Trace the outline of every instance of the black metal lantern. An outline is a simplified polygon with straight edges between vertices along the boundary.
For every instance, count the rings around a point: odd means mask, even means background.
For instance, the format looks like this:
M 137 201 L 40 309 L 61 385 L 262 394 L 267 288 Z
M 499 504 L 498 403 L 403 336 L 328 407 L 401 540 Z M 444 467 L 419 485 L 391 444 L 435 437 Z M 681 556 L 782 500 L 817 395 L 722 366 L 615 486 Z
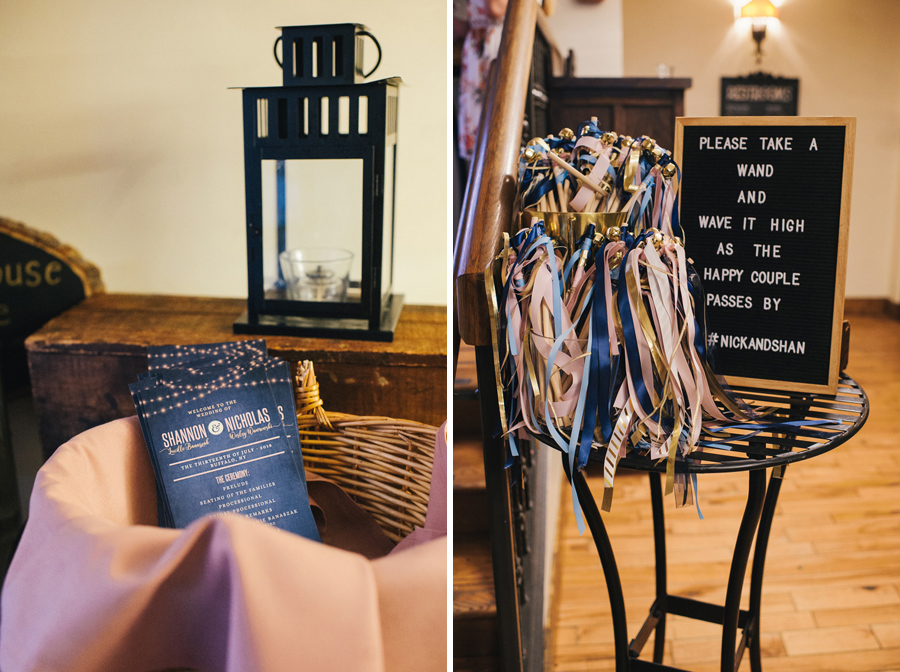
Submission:
M 282 27 L 283 87 L 243 88 L 243 118 L 248 274 L 248 310 L 234 325 L 234 333 L 297 335 L 391 341 L 402 306 L 402 296 L 392 294 L 395 177 L 399 78 L 362 82 L 370 73 L 362 72 L 362 49 L 365 36 L 375 38 L 360 24 Z

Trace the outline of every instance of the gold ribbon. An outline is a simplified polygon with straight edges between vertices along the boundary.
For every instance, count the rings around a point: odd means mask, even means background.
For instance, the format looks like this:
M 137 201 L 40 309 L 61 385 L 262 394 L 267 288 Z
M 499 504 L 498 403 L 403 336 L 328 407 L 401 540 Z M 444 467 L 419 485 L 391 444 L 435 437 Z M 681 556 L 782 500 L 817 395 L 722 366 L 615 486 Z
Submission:
M 660 353 L 656 338 L 643 305 L 643 301 L 640 290 L 637 285 L 631 268 L 626 267 L 626 285 L 631 303 L 635 310 L 649 349 L 653 363 L 658 371 L 665 370 L 664 360 Z M 651 382 L 647 389 L 652 405 L 656 406 L 660 403 L 656 391 Z M 637 255 L 641 252 L 637 248 L 629 253 L 629 255 Z M 632 375 L 643 375 L 643 371 L 639 372 L 632 372 Z
M 499 324 L 498 320 L 499 308 L 496 295 L 493 273 L 493 266 L 495 261 L 503 255 L 502 254 L 487 264 L 484 274 L 491 326 L 493 359 L 497 398 L 498 402 L 502 434 L 504 441 L 508 440 L 508 430 L 502 382 L 500 371 L 499 348 L 498 338 L 499 334 Z M 505 241 L 508 246 L 508 236 Z
M 626 433 L 631 421 L 634 411 L 631 399 L 629 398 L 620 413 L 608 445 L 604 461 L 604 492 L 601 509 L 608 512 L 611 508 L 615 472 L 619 458 L 619 452 L 626 438 Z
M 631 146 L 630 154 L 626 168 L 624 183 L 625 189 L 629 192 L 633 193 L 637 191 L 640 185 L 640 165 L 639 165 L 641 149 L 639 143 L 635 142 Z
M 665 494 L 667 496 L 671 494 L 674 490 L 675 463 L 682 426 L 680 412 L 675 413 L 673 430 L 669 437 L 666 475 Z M 677 402 L 675 402 L 677 411 Z

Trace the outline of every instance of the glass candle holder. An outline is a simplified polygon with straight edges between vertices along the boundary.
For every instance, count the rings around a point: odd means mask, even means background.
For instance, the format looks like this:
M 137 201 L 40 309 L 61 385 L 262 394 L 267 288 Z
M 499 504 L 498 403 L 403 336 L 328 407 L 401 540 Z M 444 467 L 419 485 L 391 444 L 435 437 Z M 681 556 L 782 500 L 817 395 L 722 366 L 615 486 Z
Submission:
M 282 252 L 279 256 L 280 265 L 285 282 L 288 296 L 291 300 L 322 302 L 346 302 L 349 283 L 349 276 L 353 255 L 351 251 L 338 248 L 300 248 Z

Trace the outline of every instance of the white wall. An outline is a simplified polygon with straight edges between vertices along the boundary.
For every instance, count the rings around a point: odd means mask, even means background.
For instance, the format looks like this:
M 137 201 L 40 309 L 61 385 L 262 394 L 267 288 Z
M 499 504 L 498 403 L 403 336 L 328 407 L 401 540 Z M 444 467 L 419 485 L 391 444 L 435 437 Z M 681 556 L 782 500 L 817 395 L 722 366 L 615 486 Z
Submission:
M 366 24 L 381 42 L 385 57 L 372 79 L 398 75 L 405 81 L 400 94 L 395 269 L 395 290 L 405 294 L 407 303 L 447 303 L 447 5 L 441 0 L 331 0 L 323 2 L 212 0 L 4 0 L 0 5 L 0 215 L 54 234 L 101 268 L 108 291 L 246 297 L 241 93 L 228 87 L 281 85 L 281 72 L 271 54 L 277 26 L 353 22 Z
M 551 31 L 562 54 L 566 56 L 570 49 L 574 50 L 576 62 L 576 75 L 580 77 L 623 77 L 623 63 L 622 0 L 604 0 L 598 4 L 580 3 L 575 0 L 558 0 L 555 4 L 555 10 L 549 21 Z
M 895 0 L 872 0 L 862 3 L 851 0 L 783 0 L 780 20 L 763 42 L 762 70 L 781 76 L 799 78 L 799 114 L 806 116 L 855 116 L 857 120 L 846 295 L 853 298 L 887 298 L 900 303 L 900 188 L 900 49 L 897 45 L 897 32 L 900 27 L 900 3 Z M 693 87 L 686 92 L 685 111 L 688 116 L 714 116 L 719 114 L 720 78 L 757 72 L 749 26 L 735 23 L 732 0 L 628 0 L 624 5 L 625 76 L 655 76 L 658 62 L 674 64 L 676 76 L 693 78 Z

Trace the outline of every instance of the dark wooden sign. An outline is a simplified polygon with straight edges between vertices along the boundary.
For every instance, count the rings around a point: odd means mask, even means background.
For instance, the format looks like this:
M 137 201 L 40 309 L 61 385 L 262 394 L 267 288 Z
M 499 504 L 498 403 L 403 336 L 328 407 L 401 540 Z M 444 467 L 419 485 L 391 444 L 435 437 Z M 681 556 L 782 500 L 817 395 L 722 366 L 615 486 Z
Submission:
M 25 374 L 24 339 L 49 320 L 94 293 L 103 292 L 99 269 L 85 261 L 72 247 L 62 244 L 53 236 L 35 230 L 15 221 L 0 218 L 0 354 L 0 368 L 9 389 L 21 386 Z
M 799 79 L 776 77 L 762 72 L 742 77 L 721 78 L 721 93 L 720 112 L 722 116 L 795 116 L 798 112 Z
M 686 249 L 704 285 L 709 346 L 717 358 L 717 370 L 733 384 L 803 392 L 834 392 L 838 385 L 855 125 L 855 118 L 751 117 L 678 118 L 674 156 L 682 170 L 680 213 Z

